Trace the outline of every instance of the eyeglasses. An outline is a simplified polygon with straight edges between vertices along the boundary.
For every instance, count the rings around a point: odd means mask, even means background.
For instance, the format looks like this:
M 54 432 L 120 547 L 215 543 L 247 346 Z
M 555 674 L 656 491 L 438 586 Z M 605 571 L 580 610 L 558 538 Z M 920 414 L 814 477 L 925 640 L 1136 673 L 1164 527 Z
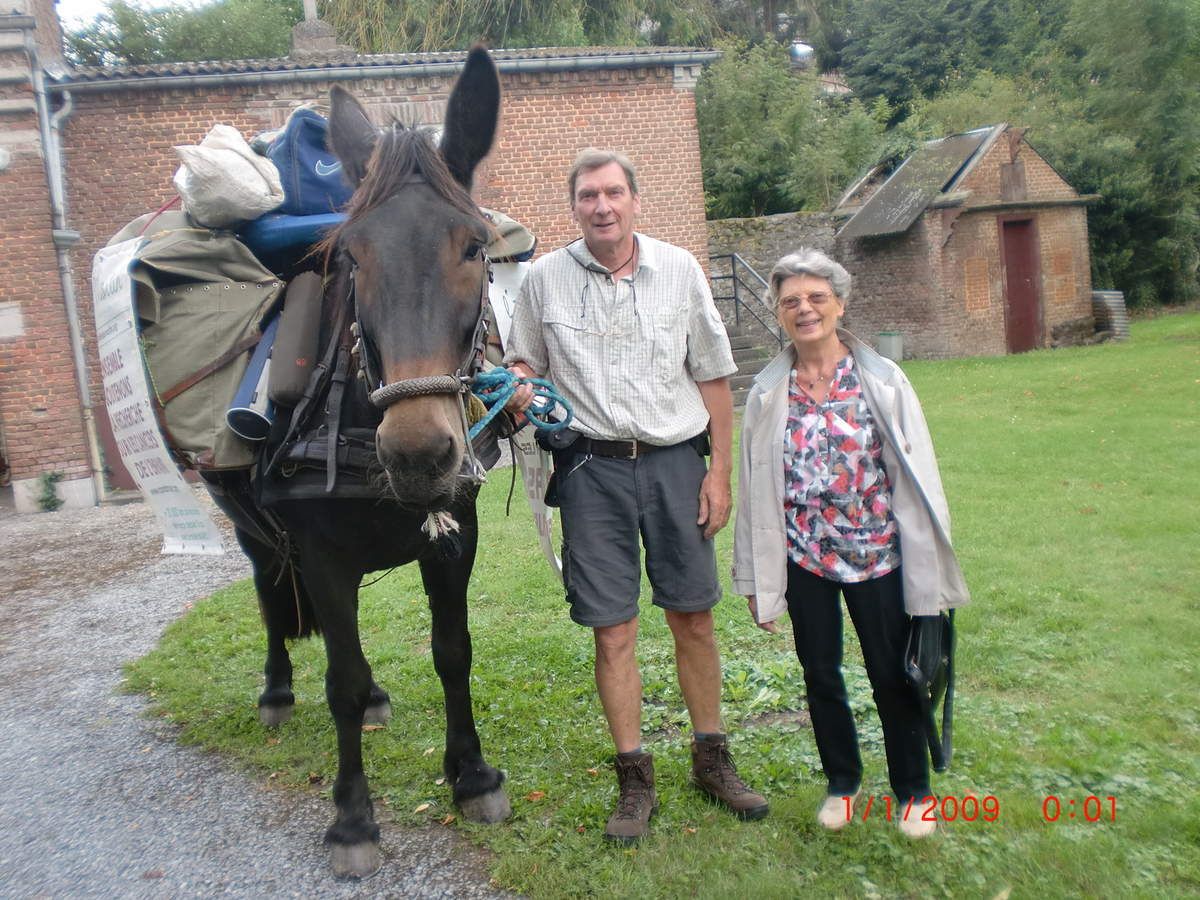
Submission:
M 800 304 L 802 300 L 806 300 L 810 306 L 819 307 L 829 302 L 834 297 L 830 293 L 822 292 L 818 292 L 805 295 L 789 295 L 778 300 L 778 306 L 784 309 L 791 310 L 797 308 Z

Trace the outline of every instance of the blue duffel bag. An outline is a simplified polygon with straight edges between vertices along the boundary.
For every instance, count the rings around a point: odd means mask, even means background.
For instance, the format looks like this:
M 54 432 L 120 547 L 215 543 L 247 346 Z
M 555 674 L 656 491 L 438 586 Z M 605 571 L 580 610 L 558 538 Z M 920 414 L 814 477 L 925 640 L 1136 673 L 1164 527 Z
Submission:
M 272 142 L 267 154 L 279 170 L 285 196 L 284 202 L 275 212 L 298 216 L 326 214 L 339 211 L 354 192 L 343 176 L 341 163 L 327 147 L 328 120 L 312 108 L 300 107 L 292 112 L 284 127 Z

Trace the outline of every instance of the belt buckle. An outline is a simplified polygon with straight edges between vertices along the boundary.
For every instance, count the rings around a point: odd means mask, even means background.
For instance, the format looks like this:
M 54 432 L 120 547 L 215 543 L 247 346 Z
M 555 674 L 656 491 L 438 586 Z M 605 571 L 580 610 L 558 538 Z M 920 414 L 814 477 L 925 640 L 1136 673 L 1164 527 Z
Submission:
M 637 460 L 639 453 L 639 448 L 637 439 L 629 440 L 630 451 L 628 455 L 622 458 L 629 460 Z

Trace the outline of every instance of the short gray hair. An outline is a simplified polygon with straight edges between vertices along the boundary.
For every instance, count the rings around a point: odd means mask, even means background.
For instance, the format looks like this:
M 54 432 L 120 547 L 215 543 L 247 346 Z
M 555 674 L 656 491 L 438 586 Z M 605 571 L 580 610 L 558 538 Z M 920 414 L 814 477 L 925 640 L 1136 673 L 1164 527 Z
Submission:
M 812 248 L 802 248 L 782 257 L 771 270 L 769 278 L 769 300 L 772 307 L 778 307 L 780 289 L 783 282 L 791 277 L 801 275 L 810 275 L 828 280 L 834 293 L 844 305 L 848 299 L 851 289 L 851 277 L 845 268 L 822 252 Z
M 615 162 L 620 165 L 626 176 L 630 190 L 633 195 L 639 195 L 635 166 L 628 157 L 618 151 L 604 150 L 589 147 L 579 152 L 568 174 L 569 201 L 573 209 L 575 205 L 575 191 L 578 178 L 581 172 L 593 170 Z

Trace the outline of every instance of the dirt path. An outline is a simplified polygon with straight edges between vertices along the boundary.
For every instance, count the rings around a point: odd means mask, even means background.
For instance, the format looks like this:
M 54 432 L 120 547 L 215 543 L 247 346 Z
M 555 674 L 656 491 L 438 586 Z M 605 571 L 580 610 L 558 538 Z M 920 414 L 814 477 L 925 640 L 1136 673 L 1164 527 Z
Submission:
M 176 744 L 171 727 L 146 717 L 143 699 L 118 693 L 122 663 L 148 652 L 164 629 L 194 601 L 250 573 L 240 552 L 209 558 L 160 555 L 161 538 L 150 512 L 141 503 L 20 516 L 0 508 L 0 772 L 0 897 L 398 897 L 501 897 L 489 884 L 482 853 L 446 829 L 408 830 L 384 824 L 382 873 L 363 883 L 337 882 L 328 873 L 321 837 L 333 810 L 319 794 L 274 788 L 238 772 L 225 760 Z

